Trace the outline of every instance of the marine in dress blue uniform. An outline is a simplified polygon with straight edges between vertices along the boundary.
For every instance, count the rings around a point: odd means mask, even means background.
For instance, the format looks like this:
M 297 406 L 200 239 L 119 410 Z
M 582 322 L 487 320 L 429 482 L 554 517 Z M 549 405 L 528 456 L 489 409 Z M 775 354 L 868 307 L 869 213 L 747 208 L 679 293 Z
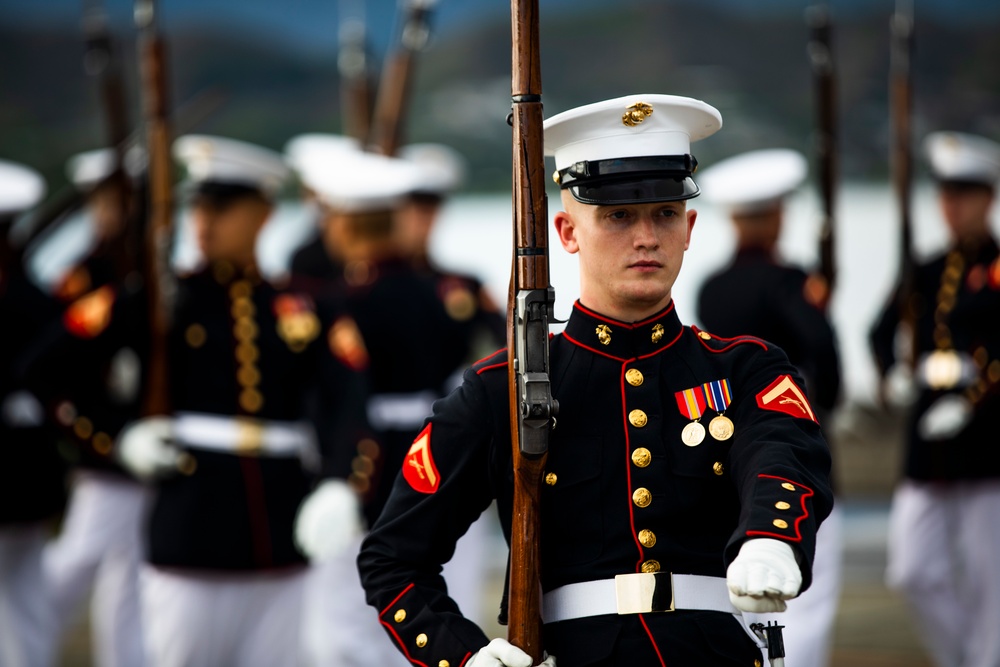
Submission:
M 890 519 L 887 582 L 906 597 L 937 665 L 967 667 L 1000 664 L 1000 640 L 994 631 L 1000 622 L 1000 576 L 995 565 L 1000 555 L 997 518 L 1000 513 L 1000 453 L 996 446 L 996 416 L 1000 406 L 1000 250 L 988 222 L 1000 175 L 1000 145 L 983 137 L 955 132 L 937 132 L 926 137 L 925 146 L 930 169 L 937 182 L 939 206 L 952 238 L 946 252 L 916 266 L 912 296 L 913 325 L 904 336 L 913 352 L 898 353 L 894 343 L 901 320 L 898 291 L 888 302 L 872 332 L 871 341 L 879 370 L 885 379 L 888 398 L 912 398 L 907 421 L 904 477 L 894 495 Z M 910 384 L 910 392 L 900 392 L 900 381 Z
M 722 124 L 718 112 L 703 102 L 675 96 L 645 94 L 613 99 L 568 111 L 545 122 L 546 153 L 554 154 L 564 210 L 556 214 L 556 229 L 564 249 L 580 255 L 581 295 L 563 332 L 550 339 L 551 381 L 561 409 L 550 442 L 541 512 L 544 643 L 551 664 L 585 665 L 760 664 L 760 649 L 739 619 L 740 610 L 777 610 L 809 583 L 816 528 L 830 510 L 829 453 L 798 373 L 779 348 L 753 337 L 720 338 L 680 323 L 669 294 L 697 216 L 684 202 L 697 194 L 690 142 L 714 133 Z M 523 653 L 488 636 L 458 612 L 438 573 L 465 529 L 494 499 L 508 540 L 512 497 L 506 351 L 502 350 L 467 371 L 462 386 L 438 403 L 409 452 L 384 512 L 366 540 L 358 561 L 369 602 L 379 610 L 381 623 L 413 665 L 525 665 Z M 672 582 L 672 602 L 639 591 Z M 617 602 L 616 586 L 634 593 Z

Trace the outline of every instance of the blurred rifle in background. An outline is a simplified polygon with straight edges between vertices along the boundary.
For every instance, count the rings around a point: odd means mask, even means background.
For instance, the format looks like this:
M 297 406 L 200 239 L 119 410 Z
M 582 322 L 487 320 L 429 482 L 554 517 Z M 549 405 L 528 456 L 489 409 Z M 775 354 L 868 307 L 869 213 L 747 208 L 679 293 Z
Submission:
M 913 94 L 911 77 L 911 58 L 913 50 L 913 35 L 914 13 L 912 0 L 897 0 L 896 8 L 891 20 L 890 98 L 892 138 L 890 164 L 894 192 L 899 210 L 900 230 L 900 272 L 898 302 L 901 326 L 905 327 L 903 339 L 910 345 L 902 357 L 913 368 L 916 362 L 916 339 L 915 266 L 911 212 L 912 184 L 912 141 L 911 118 Z
M 342 0 L 339 39 L 338 68 L 340 79 L 340 91 L 343 135 L 352 137 L 365 144 L 370 136 L 377 82 L 377 68 L 374 62 L 367 43 L 366 25 L 363 10 L 358 7 L 359 3 L 351 3 L 353 11 L 344 9 L 347 3 Z
M 838 158 L 835 72 L 833 57 L 831 20 L 828 5 L 824 3 L 812 6 L 807 11 L 807 22 L 811 30 L 808 52 L 813 72 L 815 102 L 816 126 L 814 138 L 817 176 L 823 213 L 820 232 L 819 251 L 819 275 L 813 296 L 817 302 L 828 306 L 836 281 L 835 234 L 836 223 L 835 208 Z
M 394 155 L 402 143 L 416 61 L 416 54 L 426 46 L 430 32 L 429 19 L 435 0 L 404 0 L 400 7 L 404 16 L 399 41 L 399 47 L 385 60 L 378 88 L 371 130 L 368 140 L 369 149 L 385 155 Z

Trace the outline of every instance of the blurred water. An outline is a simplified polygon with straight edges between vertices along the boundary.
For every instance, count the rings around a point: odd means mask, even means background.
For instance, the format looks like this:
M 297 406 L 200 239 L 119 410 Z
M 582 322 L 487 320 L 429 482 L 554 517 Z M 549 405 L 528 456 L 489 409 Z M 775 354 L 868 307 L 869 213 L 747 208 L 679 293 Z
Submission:
M 845 400 L 870 403 L 875 393 L 875 373 L 868 350 L 867 333 L 892 287 L 899 265 L 897 208 L 889 184 L 846 184 L 840 191 L 837 204 L 836 254 L 839 280 L 830 311 L 838 335 L 844 371 Z M 457 196 L 447 204 L 431 241 L 431 255 L 444 267 L 480 276 L 498 303 L 506 301 L 511 261 L 511 208 L 509 194 Z M 697 198 L 690 204 L 699 214 L 689 251 L 673 294 L 682 321 L 695 324 L 696 294 L 704 279 L 727 263 L 734 249 L 734 236 L 725 211 Z M 312 234 L 312 214 L 298 202 L 282 202 L 258 240 L 261 271 L 270 276 L 281 274 L 294 250 Z M 819 223 L 819 201 L 813 192 L 805 188 L 790 198 L 780 249 L 784 258 L 805 268 L 816 264 Z M 31 257 L 31 268 L 41 284 L 49 284 L 91 244 L 89 231 L 84 220 L 80 216 L 50 236 Z M 940 220 L 932 185 L 922 184 L 915 188 L 913 203 L 914 241 L 918 257 L 929 257 L 947 246 L 947 234 Z M 559 318 L 567 317 L 579 292 L 576 259 L 559 248 L 551 221 L 559 201 L 554 195 L 550 198 L 551 278 L 557 294 L 556 313 Z M 196 265 L 198 258 L 182 211 L 175 262 L 184 269 Z M 994 233 L 1000 237 L 1000 225 L 994 215 Z

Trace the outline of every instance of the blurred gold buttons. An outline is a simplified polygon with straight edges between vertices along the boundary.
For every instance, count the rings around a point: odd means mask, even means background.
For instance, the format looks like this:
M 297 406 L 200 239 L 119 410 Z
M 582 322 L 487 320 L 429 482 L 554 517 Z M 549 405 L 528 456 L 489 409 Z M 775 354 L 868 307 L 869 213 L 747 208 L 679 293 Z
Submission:
M 630 385 L 638 387 L 643 383 L 644 378 L 642 373 L 637 369 L 632 368 L 627 371 L 625 375 L 626 380 Z
M 94 449 L 98 454 L 106 455 L 111 453 L 113 446 L 113 441 L 107 433 L 99 432 L 93 436 L 92 443 Z
M 793 484 L 786 482 L 781 485 L 781 487 L 789 491 L 794 491 L 797 489 L 796 488 Z
M 250 364 L 255 362 L 259 357 L 259 349 L 251 343 L 245 342 L 241 342 L 236 346 L 235 354 L 238 361 L 243 364 Z
M 263 397 L 256 389 L 245 389 L 240 393 L 239 400 L 240 408 L 247 412 L 255 412 L 259 411 L 263 403 Z
M 725 471 L 724 466 L 721 462 L 715 462 L 712 468 L 715 475 L 719 476 L 723 475 Z
M 652 573 L 659 572 L 661 568 L 660 564 L 657 560 L 651 559 L 642 563 L 641 568 L 642 573 Z
M 396 623 L 400 623 L 404 621 L 407 615 L 405 609 L 400 609 L 395 612 L 393 619 Z
M 253 321 L 248 318 L 240 318 L 236 320 L 233 330 L 236 339 L 240 341 L 250 340 L 256 337 L 258 333 L 258 327 Z
M 650 464 L 651 460 L 651 454 L 647 448 L 640 447 L 633 451 L 631 457 L 632 461 L 637 467 L 644 468 Z
M 248 281 L 241 280 L 234 283 L 230 286 L 230 294 L 231 298 L 236 299 L 249 297 L 252 290 Z
M 776 519 L 772 522 L 775 527 L 781 529 L 785 529 L 788 527 L 788 523 L 784 520 L 780 519 Z
M 780 502 L 775 503 L 775 507 L 780 510 L 786 510 L 790 508 L 792 506 L 788 503 L 783 501 L 778 501 Z
M 641 410 L 636 409 L 631 411 L 628 417 L 630 424 L 638 428 L 644 427 L 647 424 L 648 420 L 646 413 Z
M 76 436 L 81 439 L 85 440 L 90 438 L 93 433 L 93 425 L 91 421 L 85 417 L 78 417 L 74 423 L 73 429 Z
M 257 385 L 260 380 L 260 373 L 256 366 L 250 365 L 242 365 L 237 371 L 237 379 L 240 385 L 246 387 Z
M 639 531 L 638 536 L 639 543 L 644 547 L 649 548 L 653 547 L 656 543 L 656 537 L 652 530 L 644 529 Z
M 557 482 L 557 475 L 554 473 L 547 473 L 545 477 L 545 483 L 550 486 L 554 486 Z
M 698 334 L 699 338 L 703 339 L 704 340 L 710 340 L 712 336 L 708 333 L 704 331 L 699 331 Z
M 428 638 L 425 633 L 421 633 L 416 636 L 415 643 L 418 648 L 422 648 L 426 646 L 428 642 Z
M 231 313 L 234 318 L 240 318 L 251 317 L 255 314 L 256 309 L 253 303 L 250 299 L 243 297 L 234 299 L 231 308 Z
M 760 660 L 755 659 L 754 663 L 754 667 L 762 667 L 762 664 Z
M 448 660 L 442 660 L 438 662 L 438 667 L 450 667 L 450 664 Z
M 648 489 L 639 487 L 641 488 L 636 489 L 632 495 L 632 499 L 635 505 L 641 508 L 648 507 L 651 503 L 651 494 Z
M 196 349 L 201 347 L 206 342 L 207 336 L 205 328 L 200 324 L 195 323 L 188 326 L 185 332 L 185 340 L 190 347 Z

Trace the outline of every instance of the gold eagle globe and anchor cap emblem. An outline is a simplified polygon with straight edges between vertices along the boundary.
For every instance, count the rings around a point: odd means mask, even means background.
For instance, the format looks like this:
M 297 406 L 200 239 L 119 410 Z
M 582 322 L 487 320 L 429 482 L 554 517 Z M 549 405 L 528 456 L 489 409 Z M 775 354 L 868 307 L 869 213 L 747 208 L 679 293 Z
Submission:
M 622 117 L 622 122 L 625 126 L 632 127 L 642 123 L 648 117 L 653 113 L 653 107 L 647 103 L 639 101 L 627 107 L 625 112 Z

